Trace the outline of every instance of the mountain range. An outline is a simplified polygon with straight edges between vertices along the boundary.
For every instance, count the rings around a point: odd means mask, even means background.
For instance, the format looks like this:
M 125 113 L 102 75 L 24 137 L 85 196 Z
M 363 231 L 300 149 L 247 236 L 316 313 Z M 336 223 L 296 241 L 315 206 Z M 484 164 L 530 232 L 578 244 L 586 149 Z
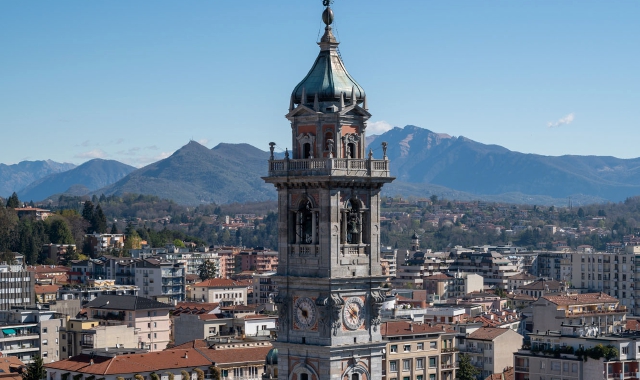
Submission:
M 114 160 L 92 159 L 70 170 L 63 172 L 48 175 L 33 182 L 24 188 L 18 191 L 18 198 L 25 200 L 41 200 L 58 193 L 64 193 L 72 195 L 83 195 L 111 184 L 119 180 L 136 169 L 135 167 L 124 164 Z
M 374 151 L 374 157 L 382 158 L 380 143 L 385 140 L 388 144 L 387 156 L 391 162 L 391 174 L 397 178 L 393 183 L 385 186 L 383 192 L 388 195 L 397 195 L 427 197 L 433 194 L 449 199 L 468 200 L 477 199 L 489 201 L 517 203 L 566 205 L 570 199 L 576 204 L 623 200 L 628 197 L 640 194 L 640 158 L 633 159 L 593 156 L 547 156 L 514 152 L 500 146 L 482 144 L 464 137 L 454 137 L 414 126 L 397 127 L 378 136 L 368 136 L 367 143 Z M 267 174 L 268 153 L 247 144 L 220 144 L 211 150 L 192 140 L 169 157 L 139 169 L 110 160 L 93 160 L 75 168 L 70 164 L 59 164 L 48 161 L 39 161 L 59 169 L 58 173 L 51 173 L 35 178 L 18 193 L 21 200 L 39 200 L 61 192 L 74 195 L 140 193 L 172 199 L 181 204 L 222 203 L 271 200 L 276 198 L 275 188 L 262 182 L 261 177 Z M 13 178 L 37 177 L 32 171 L 21 175 L 14 167 Z M 20 185 L 2 182 L 7 189 L 15 189 Z M 32 162 L 17 164 L 26 167 L 38 167 Z M 3 168 L 0 164 L 0 180 L 4 179 Z M 63 165 L 71 166 L 66 172 Z
M 0 164 L 0 196 L 7 197 L 33 182 L 51 174 L 63 172 L 75 168 L 75 165 L 70 163 L 59 163 L 49 160 L 44 161 L 23 161 L 17 164 L 10 165 Z

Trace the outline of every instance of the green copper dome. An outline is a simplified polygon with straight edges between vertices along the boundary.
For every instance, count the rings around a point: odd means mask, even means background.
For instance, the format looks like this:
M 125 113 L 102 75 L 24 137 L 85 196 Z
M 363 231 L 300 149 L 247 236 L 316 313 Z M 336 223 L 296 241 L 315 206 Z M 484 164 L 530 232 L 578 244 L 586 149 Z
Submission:
M 268 365 L 277 365 L 278 363 L 278 349 L 276 348 L 272 348 L 267 354 L 265 360 L 265 364 Z
M 352 92 L 355 92 L 356 103 L 363 102 L 365 95 L 364 90 L 347 71 L 341 59 L 337 49 L 338 43 L 333 35 L 331 26 L 329 25 L 333 20 L 333 13 L 330 8 L 326 8 L 323 14 L 323 20 L 327 25 L 323 36 L 319 44 L 321 50 L 311 69 L 304 79 L 296 86 L 292 94 L 293 101 L 297 104 L 304 104 L 313 103 L 317 94 L 319 102 L 339 102 L 343 93 L 345 100 L 350 100 L 353 96 Z M 306 99 L 302 99 L 304 93 Z

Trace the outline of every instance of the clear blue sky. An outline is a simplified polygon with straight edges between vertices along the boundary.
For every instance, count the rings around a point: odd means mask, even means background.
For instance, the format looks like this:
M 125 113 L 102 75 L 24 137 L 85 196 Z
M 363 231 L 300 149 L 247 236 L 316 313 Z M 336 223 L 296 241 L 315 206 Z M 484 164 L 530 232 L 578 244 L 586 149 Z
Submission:
M 316 43 L 321 27 L 322 0 L 234 1 L 8 1 L 0 1 L 0 163 L 14 163 L 24 160 L 50 159 L 78 164 L 94 157 L 112 158 L 138 167 L 166 156 L 193 139 L 211 148 L 220 142 L 246 142 L 267 151 L 269 140 L 284 148 L 290 144 L 290 128 L 285 118 L 292 89 L 305 75 L 319 52 Z M 497 1 L 337 0 L 333 6 L 342 56 L 348 69 L 367 92 L 373 130 L 412 124 L 438 132 L 504 146 L 515 151 L 553 155 L 610 155 L 625 158 L 640 156 L 640 1 Z

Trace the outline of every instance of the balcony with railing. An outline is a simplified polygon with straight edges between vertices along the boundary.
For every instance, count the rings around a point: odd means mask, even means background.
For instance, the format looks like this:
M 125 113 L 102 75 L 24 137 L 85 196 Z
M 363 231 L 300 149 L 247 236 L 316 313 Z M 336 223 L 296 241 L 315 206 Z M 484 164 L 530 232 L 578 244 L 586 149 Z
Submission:
M 335 176 L 390 177 L 389 160 L 359 159 L 333 158 L 311 158 L 309 159 L 293 159 L 269 160 L 269 177 L 296 176 L 314 175 Z

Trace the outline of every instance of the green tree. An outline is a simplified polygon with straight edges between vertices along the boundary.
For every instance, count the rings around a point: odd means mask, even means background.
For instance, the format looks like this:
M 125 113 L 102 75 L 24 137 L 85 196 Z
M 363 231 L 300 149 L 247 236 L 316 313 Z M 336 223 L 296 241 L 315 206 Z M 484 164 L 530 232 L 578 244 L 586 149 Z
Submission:
M 42 358 L 38 355 L 36 355 L 31 363 L 27 365 L 26 371 L 22 375 L 23 380 L 40 380 L 46 378 L 46 371 L 44 367 Z
M 465 354 L 461 354 L 459 357 L 459 369 L 456 371 L 457 375 L 457 379 L 462 380 L 475 380 L 477 375 L 481 373 L 476 367 L 472 365 L 469 355 Z
M 141 243 L 142 241 L 141 237 L 138 234 L 135 230 L 131 229 L 131 230 L 130 234 L 126 235 L 126 236 L 124 244 L 124 249 L 128 251 L 128 250 L 135 249 L 140 249 L 142 245 Z
M 581 208 L 579 208 L 577 212 L 578 217 L 580 218 L 584 218 L 585 216 L 585 211 Z
M 94 211 L 94 206 L 92 202 L 90 201 L 85 201 L 82 213 L 82 217 L 88 222 L 89 222 L 90 224 L 93 219 L 95 210 Z
M 20 207 L 20 202 L 16 193 L 14 191 L 13 193 L 7 200 L 6 207 L 15 209 Z
M 173 245 L 180 248 L 184 248 L 186 247 L 183 241 L 177 238 L 172 241 Z
M 91 224 L 93 231 L 102 234 L 106 233 L 108 226 L 106 217 L 100 205 L 95 207 L 95 212 L 91 221 Z
M 202 281 L 204 281 L 211 278 L 214 278 L 217 270 L 216 266 L 214 262 L 210 260 L 206 260 L 201 264 L 197 267 L 198 275 Z
M 56 244 L 75 244 L 75 239 L 74 241 L 73 235 L 66 221 L 62 218 L 56 218 L 50 222 L 48 230 L 51 243 Z
M 115 222 L 114 222 L 111 229 L 110 234 L 118 234 L 119 232 Z

